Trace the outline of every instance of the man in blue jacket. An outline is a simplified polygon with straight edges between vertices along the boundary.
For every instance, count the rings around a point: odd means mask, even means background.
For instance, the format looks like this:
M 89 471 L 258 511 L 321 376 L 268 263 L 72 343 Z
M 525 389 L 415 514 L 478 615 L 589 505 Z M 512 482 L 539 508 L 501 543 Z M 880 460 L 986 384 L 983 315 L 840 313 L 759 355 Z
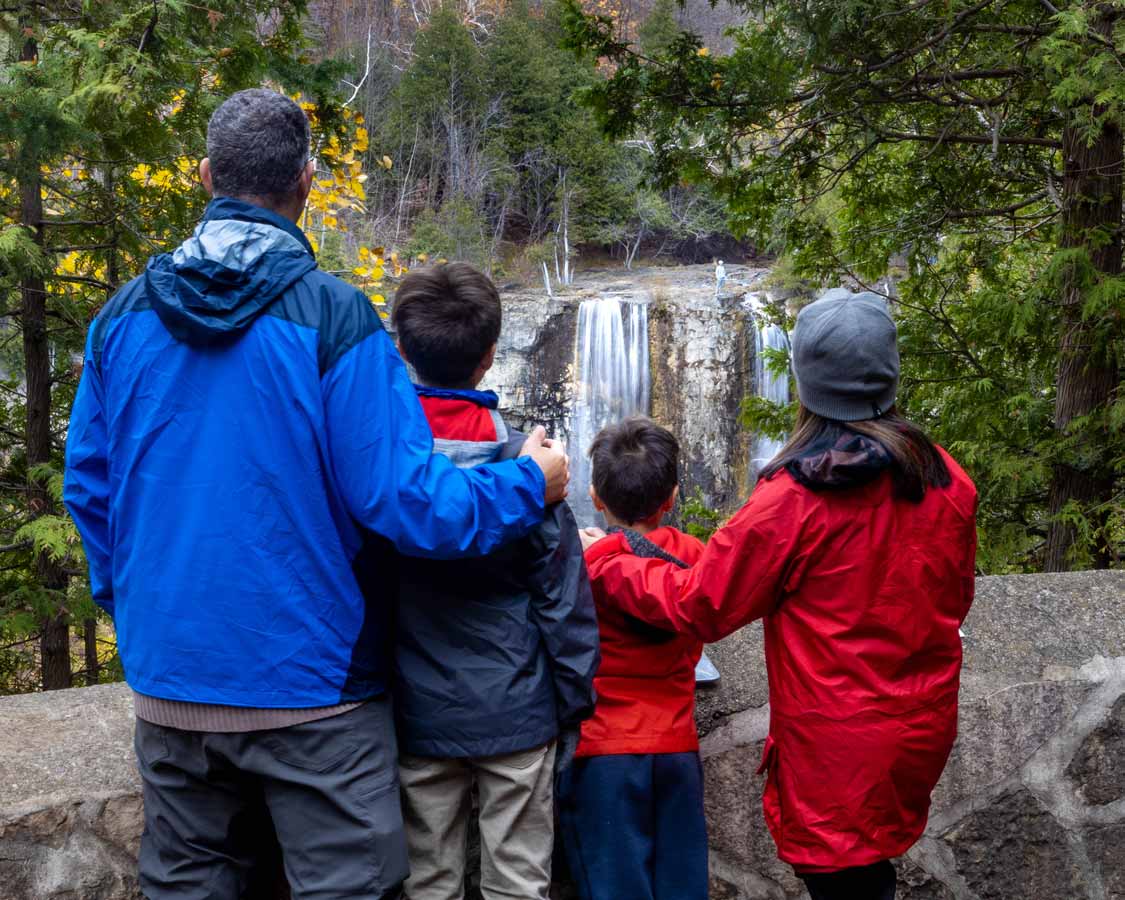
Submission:
M 481 555 L 525 534 L 542 520 L 545 505 L 566 496 L 566 456 L 537 430 L 517 459 L 461 470 L 433 451 L 431 433 L 403 364 L 368 300 L 357 290 L 320 271 L 298 221 L 313 178 L 307 119 L 297 105 L 280 94 L 256 89 L 235 94 L 214 113 L 200 176 L 214 199 L 193 236 L 171 254 L 159 255 L 106 305 L 91 327 L 68 438 L 65 500 L 84 540 L 94 599 L 114 617 L 126 678 L 134 690 L 137 716 L 136 751 L 144 785 L 145 827 L 140 856 L 140 883 L 148 900 L 232 900 L 243 894 L 254 857 L 248 823 L 264 798 L 277 829 L 293 898 L 395 898 L 407 873 L 390 705 L 385 695 L 381 626 L 386 602 L 371 592 L 365 602 L 352 569 L 362 543 L 435 558 Z

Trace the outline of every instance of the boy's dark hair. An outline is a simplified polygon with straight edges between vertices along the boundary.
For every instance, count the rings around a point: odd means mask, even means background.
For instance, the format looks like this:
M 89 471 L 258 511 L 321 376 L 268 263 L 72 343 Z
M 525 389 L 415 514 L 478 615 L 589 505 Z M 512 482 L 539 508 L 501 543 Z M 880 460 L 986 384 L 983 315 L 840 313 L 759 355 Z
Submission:
M 489 350 L 499 340 L 502 312 L 498 290 L 487 276 L 466 263 L 449 263 L 410 273 L 405 277 L 397 290 L 392 315 L 392 323 L 404 354 L 421 379 L 439 386 L 450 387 L 465 386 Z
M 678 442 L 672 433 L 645 416 L 634 416 L 600 430 L 589 448 L 594 490 L 615 518 L 630 524 L 649 519 L 659 511 L 678 483 Z

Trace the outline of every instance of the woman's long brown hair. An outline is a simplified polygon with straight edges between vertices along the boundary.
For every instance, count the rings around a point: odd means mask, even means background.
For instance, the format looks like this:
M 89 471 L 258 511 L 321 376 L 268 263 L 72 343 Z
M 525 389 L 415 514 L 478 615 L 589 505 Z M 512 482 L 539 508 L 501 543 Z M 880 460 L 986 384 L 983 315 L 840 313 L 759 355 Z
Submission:
M 822 417 L 801 405 L 793 431 L 783 448 L 762 470 L 759 477 L 769 479 L 816 446 L 831 446 L 841 435 L 850 432 L 864 436 L 880 444 L 891 457 L 895 496 L 915 502 L 923 500 L 926 489 L 947 487 L 951 482 L 951 474 L 937 446 L 921 429 L 899 414 L 894 406 L 880 418 L 851 422 L 840 422 Z

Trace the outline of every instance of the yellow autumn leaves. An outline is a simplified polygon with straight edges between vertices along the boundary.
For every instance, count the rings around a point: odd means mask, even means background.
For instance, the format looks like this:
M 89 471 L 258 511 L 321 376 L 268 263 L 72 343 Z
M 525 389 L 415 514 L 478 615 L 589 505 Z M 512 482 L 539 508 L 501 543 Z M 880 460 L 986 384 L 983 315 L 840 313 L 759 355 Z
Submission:
M 358 281 L 357 286 L 366 293 L 377 308 L 386 305 L 386 297 L 380 293 L 369 293 L 380 285 L 379 284 L 386 274 L 388 263 L 393 277 L 400 278 L 408 272 L 408 268 L 401 260 L 398 253 L 393 251 L 388 256 L 383 247 L 369 248 L 365 246 L 359 246 L 358 253 L 360 264 L 352 269 L 352 274 Z M 426 257 L 420 256 L 419 261 L 424 262 Z

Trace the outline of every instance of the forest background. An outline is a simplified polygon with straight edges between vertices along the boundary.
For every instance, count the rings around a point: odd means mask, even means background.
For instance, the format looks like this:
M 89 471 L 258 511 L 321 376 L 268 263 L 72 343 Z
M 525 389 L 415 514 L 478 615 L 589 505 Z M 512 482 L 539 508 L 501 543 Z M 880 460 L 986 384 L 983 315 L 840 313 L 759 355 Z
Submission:
M 1034 0 L 676 3 L 672 0 L 576 0 L 232 2 L 221 0 L 0 0 L 0 645 L 0 694 L 120 679 L 111 627 L 90 602 L 80 542 L 59 501 L 65 433 L 89 322 L 116 289 L 189 233 L 206 202 L 195 173 L 210 112 L 233 90 L 267 83 L 299 99 L 313 121 L 318 177 L 303 224 L 324 267 L 356 283 L 380 309 L 406 267 L 441 258 L 469 260 L 506 281 L 565 291 L 583 266 L 669 264 L 768 255 L 777 292 L 811 297 L 820 286 L 842 282 L 892 294 L 905 354 L 901 405 L 964 463 L 981 488 L 981 572 L 994 573 L 1121 565 L 1125 538 L 1125 283 L 1121 279 L 1122 103 L 1125 99 L 1125 4 Z M 794 413 L 749 398 L 743 415 L 748 428 L 784 432 Z M 787 325 L 792 304 L 766 313 Z

